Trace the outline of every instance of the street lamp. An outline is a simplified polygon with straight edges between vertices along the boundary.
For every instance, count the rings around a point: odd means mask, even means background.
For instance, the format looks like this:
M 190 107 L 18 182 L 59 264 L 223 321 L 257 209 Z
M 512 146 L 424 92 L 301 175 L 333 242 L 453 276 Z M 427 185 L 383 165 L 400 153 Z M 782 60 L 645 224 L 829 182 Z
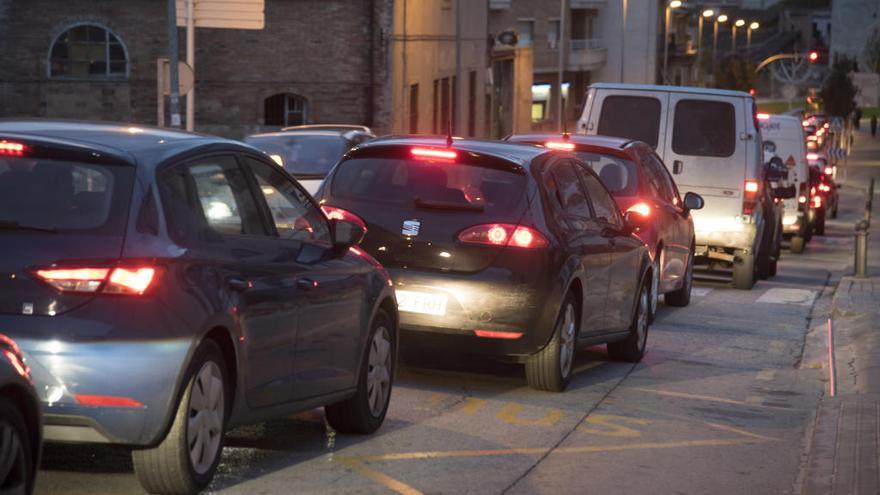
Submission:
M 751 49 L 751 45 L 752 33 L 755 30 L 759 29 L 760 25 L 758 22 L 752 22 L 749 26 L 747 32 L 747 53 L 750 53 Z
M 705 9 L 702 13 L 698 21 L 698 36 L 697 59 L 697 67 L 699 78 L 702 81 L 702 51 L 703 31 L 703 27 L 704 19 L 711 19 L 715 14 L 714 10 L 710 9 Z
M 732 29 L 732 52 L 735 53 L 737 44 L 736 41 L 737 28 L 742 28 L 745 24 L 745 20 L 741 19 L 736 20 Z
M 717 48 L 718 36 L 719 24 L 727 22 L 728 16 L 724 14 L 720 14 L 715 18 L 715 22 L 713 28 L 713 56 L 712 73 L 714 78 L 716 74 L 717 64 Z
M 669 46 L 670 26 L 671 10 L 682 6 L 682 0 L 671 0 L 667 5 L 665 12 L 664 51 L 663 74 L 663 82 L 668 83 L 668 68 Z

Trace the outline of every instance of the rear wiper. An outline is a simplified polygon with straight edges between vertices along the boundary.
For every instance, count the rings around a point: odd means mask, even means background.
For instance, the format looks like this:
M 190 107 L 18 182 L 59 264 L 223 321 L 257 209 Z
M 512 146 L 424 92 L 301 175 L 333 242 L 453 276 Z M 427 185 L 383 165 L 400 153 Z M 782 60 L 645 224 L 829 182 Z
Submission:
M 50 227 L 41 227 L 22 224 L 17 221 L 11 220 L 0 220 L 0 230 L 25 231 L 30 231 L 52 233 L 57 233 L 57 229 Z
M 479 212 L 484 211 L 484 206 L 480 205 L 466 203 L 456 202 L 435 201 L 431 200 L 424 200 L 420 198 L 416 198 L 414 202 L 417 208 L 456 211 Z

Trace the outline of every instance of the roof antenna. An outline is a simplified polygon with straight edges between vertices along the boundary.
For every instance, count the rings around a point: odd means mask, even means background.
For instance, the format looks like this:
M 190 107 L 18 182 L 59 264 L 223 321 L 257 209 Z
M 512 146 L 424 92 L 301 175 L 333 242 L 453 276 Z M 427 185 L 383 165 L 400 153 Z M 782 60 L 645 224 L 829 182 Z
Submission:
M 452 147 L 453 143 L 453 138 L 452 121 L 451 116 L 450 116 L 447 121 L 447 130 L 446 143 L 447 147 Z

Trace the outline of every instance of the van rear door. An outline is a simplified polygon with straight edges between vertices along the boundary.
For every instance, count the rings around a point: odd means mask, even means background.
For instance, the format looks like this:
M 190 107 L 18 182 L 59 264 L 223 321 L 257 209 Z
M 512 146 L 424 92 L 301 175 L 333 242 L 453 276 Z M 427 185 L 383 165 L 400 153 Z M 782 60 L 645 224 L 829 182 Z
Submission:
M 667 123 L 664 162 L 672 173 L 680 191 L 698 193 L 706 199 L 705 208 L 694 212 L 694 220 L 698 230 L 724 230 L 723 225 L 730 223 L 743 212 L 743 193 L 746 176 L 747 150 L 745 112 L 740 98 L 704 94 L 670 93 Z M 675 161 L 680 161 L 682 166 L 679 174 L 675 173 Z
M 599 88 L 593 88 L 588 95 L 587 103 L 586 118 L 582 131 L 589 135 L 601 135 L 626 138 L 645 142 L 655 149 L 665 132 L 666 120 L 663 116 L 669 93 L 634 90 L 619 90 Z

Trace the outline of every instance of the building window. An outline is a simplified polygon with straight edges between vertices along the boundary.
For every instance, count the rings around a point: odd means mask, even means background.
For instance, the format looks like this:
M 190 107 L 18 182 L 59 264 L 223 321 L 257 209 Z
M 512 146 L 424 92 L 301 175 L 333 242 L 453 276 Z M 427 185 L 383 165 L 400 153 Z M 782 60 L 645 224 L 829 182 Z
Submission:
M 598 10 L 594 9 L 572 9 L 571 26 L 571 34 L 570 38 L 573 40 L 586 40 L 595 38 L 594 23 L 598 15 Z
M 49 67 L 49 78 L 103 79 L 126 78 L 128 73 L 128 66 L 126 50 L 120 39 L 106 28 L 95 24 L 80 24 L 69 28 L 57 37 L 51 45 Z
M 517 21 L 517 28 L 519 40 L 519 45 L 524 46 L 533 46 L 534 24 L 534 20 L 530 19 L 521 19 Z
M 557 19 L 550 19 L 548 22 L 548 29 L 547 36 L 548 46 L 551 50 L 557 48 L 559 42 L 560 28 L 560 21 Z
M 468 115 L 467 128 L 468 136 L 472 137 L 476 135 L 476 126 L 477 88 L 477 71 L 469 71 L 469 81 L 468 85 L 469 89 Z
M 265 99 L 264 104 L 264 125 L 271 126 L 289 126 L 302 125 L 307 122 L 308 110 L 308 102 L 304 97 L 294 94 L 286 93 L 284 94 L 276 94 Z
M 419 99 L 419 84 L 414 84 L 410 86 L 409 119 L 409 134 L 418 134 L 419 109 L 418 107 Z
M 439 127 L 444 135 L 449 133 L 450 116 L 450 78 L 441 78 L 440 111 L 440 120 Z
M 435 135 L 439 133 L 439 127 L 438 123 L 439 113 L 438 115 L 439 107 L 440 93 L 439 86 L 440 80 L 436 78 L 433 82 L 433 94 L 432 117 L 432 133 Z

